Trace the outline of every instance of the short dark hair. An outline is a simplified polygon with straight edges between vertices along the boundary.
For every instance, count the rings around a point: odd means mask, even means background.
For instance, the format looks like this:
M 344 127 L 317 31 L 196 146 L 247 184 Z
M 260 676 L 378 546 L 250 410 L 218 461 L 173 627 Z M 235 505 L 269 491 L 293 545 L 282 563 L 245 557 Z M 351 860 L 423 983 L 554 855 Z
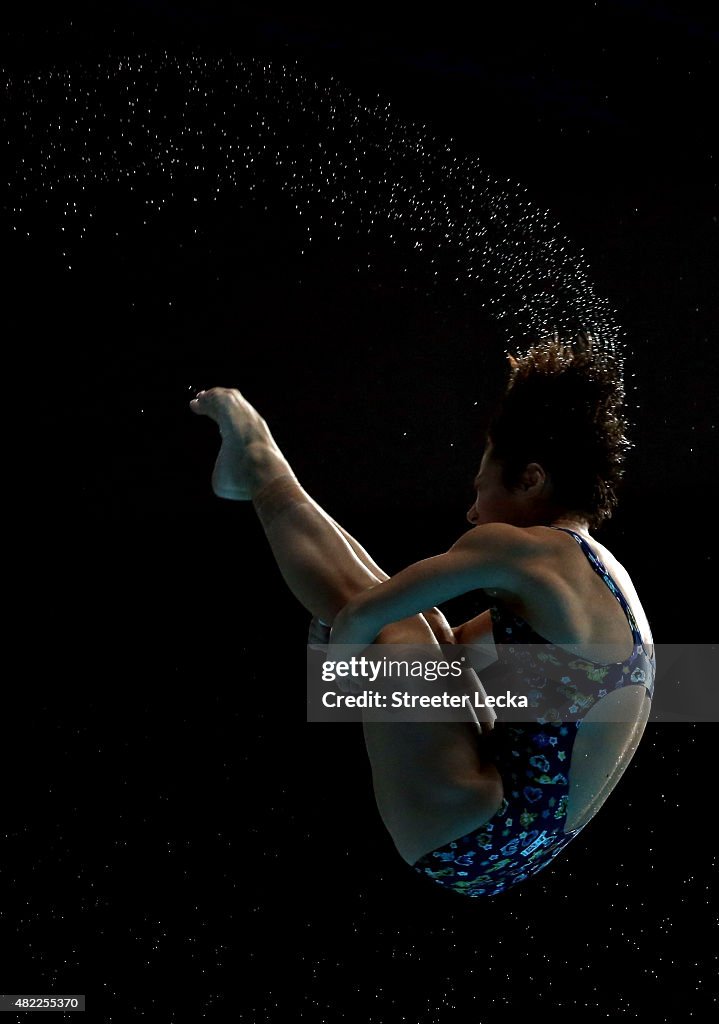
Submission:
M 617 504 L 617 487 L 624 473 L 624 457 L 631 444 L 626 437 L 627 421 L 622 411 L 624 400 L 623 362 L 616 352 L 600 349 L 590 332 L 580 331 L 568 340 L 562 340 L 558 333 L 541 339 L 523 354 L 508 357 L 511 366 L 509 382 L 500 405 L 491 418 L 487 433 L 492 444 L 492 455 L 501 465 L 504 485 L 510 488 L 517 485 L 527 464 L 536 461 L 550 474 L 556 503 L 565 510 L 586 519 L 593 530 L 610 518 Z

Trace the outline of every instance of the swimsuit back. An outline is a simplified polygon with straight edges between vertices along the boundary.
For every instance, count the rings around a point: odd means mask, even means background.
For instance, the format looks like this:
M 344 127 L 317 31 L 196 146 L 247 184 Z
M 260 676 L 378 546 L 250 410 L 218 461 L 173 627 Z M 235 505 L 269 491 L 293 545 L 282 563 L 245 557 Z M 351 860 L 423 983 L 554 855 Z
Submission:
M 633 651 L 625 661 L 603 664 L 576 657 L 537 634 L 526 621 L 496 603 L 490 610 L 499 666 L 506 670 L 513 686 L 528 696 L 531 721 L 511 723 L 497 720 L 491 733 L 482 739 L 484 756 L 494 761 L 504 784 L 504 802 L 495 816 L 479 829 L 420 859 L 414 869 L 460 893 L 472 896 L 495 895 L 540 871 L 582 830 L 565 831 L 572 750 L 585 714 L 611 691 L 628 685 L 643 684 L 648 700 L 654 694 L 655 656 L 646 652 L 638 625 L 625 597 L 599 557 L 582 536 L 569 529 L 554 527 L 572 535 L 597 573 L 601 576 L 623 609 L 632 630 Z

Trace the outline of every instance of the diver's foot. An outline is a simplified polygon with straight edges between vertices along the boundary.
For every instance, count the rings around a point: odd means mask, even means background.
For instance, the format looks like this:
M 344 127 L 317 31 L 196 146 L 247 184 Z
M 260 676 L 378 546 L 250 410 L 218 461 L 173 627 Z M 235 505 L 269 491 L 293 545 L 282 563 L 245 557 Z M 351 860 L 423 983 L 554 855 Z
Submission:
M 293 473 L 273 438 L 266 422 L 257 411 L 236 389 L 213 388 L 200 392 L 190 403 L 191 410 L 199 415 L 207 415 L 218 424 L 222 441 L 212 474 L 212 489 L 217 496 L 232 500 L 251 500 L 257 492 L 275 477 Z

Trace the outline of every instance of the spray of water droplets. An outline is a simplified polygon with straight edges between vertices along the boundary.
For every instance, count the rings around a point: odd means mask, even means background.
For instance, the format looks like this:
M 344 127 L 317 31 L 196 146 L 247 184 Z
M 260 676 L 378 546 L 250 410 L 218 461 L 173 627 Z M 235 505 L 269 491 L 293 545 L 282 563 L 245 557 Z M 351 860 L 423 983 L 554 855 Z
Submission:
M 40 202 L 55 220 L 65 267 L 72 270 L 72 245 L 81 243 L 102 196 L 102 187 L 126 184 L 147 222 L 181 192 L 193 203 L 216 199 L 231 190 L 251 202 L 266 203 L 280 193 L 294 205 L 303 238 L 298 259 L 312 246 L 347 237 L 390 243 L 409 278 L 423 281 L 428 290 L 449 285 L 473 300 L 499 328 L 508 348 L 582 328 L 592 331 L 597 356 L 621 379 L 624 363 L 618 323 L 606 299 L 596 295 L 582 251 L 567 238 L 551 213 L 532 204 L 523 185 L 493 176 L 481 167 L 479 157 L 456 156 L 452 143 L 433 136 L 423 125 L 399 120 L 385 101 L 368 106 L 330 75 L 322 82 L 304 72 L 300 64 L 259 58 L 174 56 L 167 54 L 108 58 L 104 63 L 9 78 L 10 137 L 15 163 L 12 175 L 11 230 L 28 234 L 23 218 Z

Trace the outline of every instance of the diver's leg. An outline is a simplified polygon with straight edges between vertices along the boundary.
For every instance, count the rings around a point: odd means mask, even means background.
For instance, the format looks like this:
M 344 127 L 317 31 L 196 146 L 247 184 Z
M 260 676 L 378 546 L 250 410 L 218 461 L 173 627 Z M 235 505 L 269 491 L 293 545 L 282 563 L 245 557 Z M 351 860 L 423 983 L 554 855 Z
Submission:
M 481 755 L 480 731 L 493 725 L 493 710 L 483 708 L 476 713 L 466 708 L 466 720 L 446 722 L 376 721 L 370 712 L 363 715 L 365 742 L 372 770 L 373 786 L 378 809 L 400 855 L 411 865 L 425 854 L 484 824 L 500 808 L 503 792 L 500 776 L 492 763 Z M 300 501 L 296 484 L 287 484 L 287 478 L 277 477 L 253 500 L 283 576 L 299 599 L 304 592 L 317 603 L 324 601 L 325 613 L 312 611 L 327 622 L 361 588 L 377 584 L 375 578 L 353 553 L 348 543 L 311 499 Z M 413 650 L 417 659 L 444 660 L 445 656 L 435 637 L 435 630 L 421 614 L 385 626 L 374 640 L 376 644 L 402 645 L 402 660 Z M 453 695 L 485 695 L 477 676 L 468 668 L 459 677 L 443 678 L 441 689 Z M 446 622 L 437 608 L 428 613 Z
M 422 857 L 479 828 L 491 819 L 501 807 L 504 795 L 501 777 L 493 762 L 480 754 L 475 727 L 456 722 L 441 723 L 375 722 L 364 721 L 365 743 L 371 767 L 375 800 L 381 818 L 399 854 L 406 863 L 413 865 Z M 454 778 L 458 768 L 461 774 L 460 781 Z
M 323 510 L 317 504 L 314 499 L 310 499 L 317 507 L 341 533 L 352 548 L 357 558 L 365 565 L 378 581 L 382 582 L 390 578 L 387 573 L 382 570 L 355 538 L 350 535 L 347 531 Z M 442 644 L 453 644 L 457 642 L 455 632 L 442 611 L 437 606 L 423 611 L 422 616 L 428 624 L 436 640 Z
M 492 725 L 492 709 L 473 710 L 462 708 L 463 720 L 443 721 L 381 721 L 382 712 L 367 711 L 362 714 L 365 743 L 371 766 L 375 798 L 380 815 L 399 853 L 407 863 L 413 864 L 424 855 L 485 824 L 500 808 L 503 797 L 502 780 L 494 764 L 482 751 L 480 729 Z M 384 627 L 374 644 L 402 645 L 401 653 L 394 649 L 389 653 L 404 660 L 446 660 L 447 654 L 434 640 L 427 624 L 418 626 L 413 619 Z M 440 689 L 452 696 L 487 697 L 480 681 L 472 669 L 464 669 L 460 677 L 443 677 Z M 419 680 L 413 676 L 407 689 L 414 694 L 419 692 Z M 392 679 L 393 689 L 403 690 L 403 682 Z M 435 687 L 425 682 L 424 689 L 429 693 Z
M 266 422 L 237 390 L 215 388 L 199 394 L 190 404 L 194 412 L 210 416 L 219 426 L 222 442 L 213 472 L 213 489 L 220 496 L 237 500 L 252 500 L 280 570 L 291 591 L 312 615 L 330 624 L 344 604 L 362 590 L 377 585 L 386 575 L 376 566 L 379 574 L 367 566 L 373 562 L 358 543 L 353 544 L 303 488 L 273 438 Z
M 213 472 L 213 489 L 220 496 L 236 500 L 252 500 L 285 581 L 298 599 L 314 615 L 330 625 L 341 607 L 361 590 L 374 586 L 388 577 L 359 543 L 332 519 L 303 488 L 273 438 L 266 422 L 237 390 L 215 388 L 201 393 L 190 404 L 193 412 L 210 416 L 219 426 L 222 442 Z M 451 631 L 438 610 L 432 608 L 428 613 L 435 633 L 448 643 L 452 641 Z
M 311 499 L 313 503 L 330 521 L 350 545 L 356 556 L 369 570 L 379 582 L 389 579 L 389 575 L 381 569 L 357 540 L 353 537 L 318 505 L 314 499 Z
M 261 418 L 238 392 L 214 388 L 191 403 L 194 411 L 209 415 L 219 424 L 223 442 L 213 476 L 213 486 L 220 495 L 253 502 L 282 575 L 295 596 L 315 616 L 331 623 L 339 610 L 360 591 L 378 584 L 377 578 L 363 562 L 345 537 L 301 486 Z M 401 855 L 410 862 L 489 819 L 499 805 L 498 776 L 493 765 L 480 762 L 478 722 L 469 713 L 466 722 L 391 722 L 365 721 L 365 738 L 372 769 L 374 789 L 380 813 Z M 418 614 L 384 627 L 375 642 L 413 645 L 419 656 L 442 658 L 442 652 L 426 619 Z M 468 671 L 455 682 L 458 693 L 472 692 L 480 684 Z M 443 689 L 452 682 L 445 678 Z
M 275 477 L 253 497 L 253 503 L 282 576 L 294 595 L 312 615 L 331 626 L 337 614 L 346 603 L 364 590 L 376 586 L 381 582 L 357 556 L 349 542 L 314 502 L 293 476 Z

